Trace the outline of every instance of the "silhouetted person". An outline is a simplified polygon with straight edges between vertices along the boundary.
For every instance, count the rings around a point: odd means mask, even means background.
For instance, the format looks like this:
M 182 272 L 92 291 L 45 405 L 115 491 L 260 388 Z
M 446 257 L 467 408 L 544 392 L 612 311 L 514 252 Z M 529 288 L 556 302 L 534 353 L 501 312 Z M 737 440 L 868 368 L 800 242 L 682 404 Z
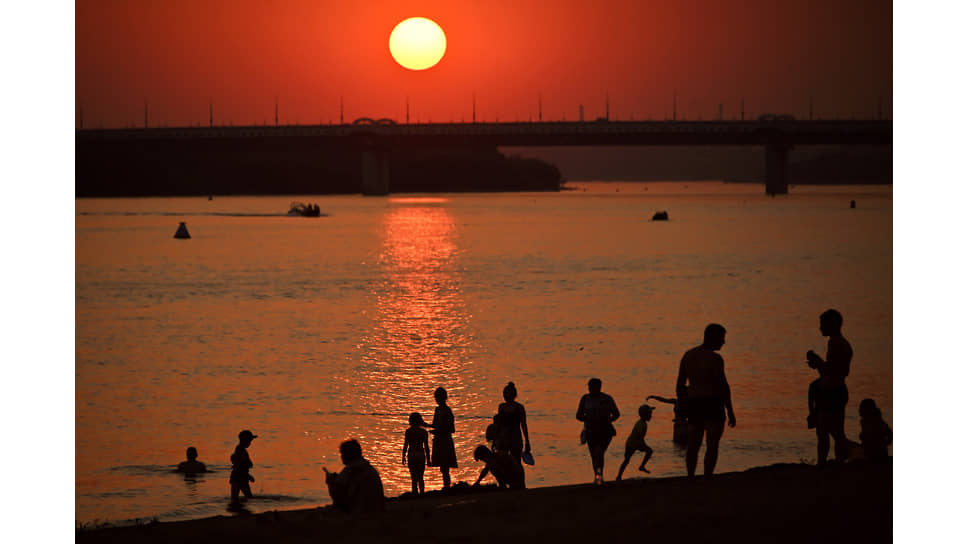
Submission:
M 594 483 L 599 484 L 603 483 L 604 459 L 605 452 L 616 431 L 612 423 L 620 417 L 620 413 L 612 397 L 601 392 L 602 382 L 597 378 L 591 378 L 588 383 L 589 392 L 581 398 L 575 418 L 585 423 L 584 434 L 590 454 L 594 472 Z
M 239 442 L 230 458 L 232 465 L 232 470 L 230 475 L 231 495 L 231 504 L 236 506 L 239 505 L 239 492 L 243 493 L 246 498 L 252 498 L 253 495 L 250 488 L 250 482 L 255 482 L 255 478 L 249 474 L 249 470 L 254 466 L 246 450 L 257 436 L 248 430 L 243 430 L 238 434 Z
M 882 417 L 881 411 L 872 399 L 867 398 L 861 401 L 859 408 L 860 422 L 861 427 L 860 438 L 866 460 L 881 461 L 888 459 L 887 446 L 892 442 L 892 431 Z
M 341 457 L 344 467 L 339 473 L 331 473 L 324 467 L 325 477 L 329 493 L 333 501 L 334 506 L 351 514 L 381 512 L 385 509 L 382 481 L 378 472 L 367 460 L 363 458 L 361 445 L 355 440 L 349 440 L 342 443 L 339 448 Z
M 856 208 L 856 204 L 855 200 L 851 200 L 850 203 L 850 208 L 852 209 Z
M 717 352 L 725 343 L 726 328 L 718 324 L 710 324 L 705 328 L 703 343 L 689 350 L 683 355 L 676 384 L 677 398 L 686 416 L 689 429 L 689 439 L 686 452 L 687 475 L 694 476 L 698 459 L 698 452 L 702 444 L 704 433 L 706 438 L 706 449 L 704 459 L 704 475 L 708 477 L 713 475 L 718 456 L 718 447 L 728 418 L 729 427 L 735 427 L 736 421 L 731 400 L 730 388 L 726 378 L 723 359 Z
M 505 402 L 500 404 L 498 408 L 497 417 L 499 428 L 501 448 L 505 450 L 519 462 L 523 451 L 530 453 L 531 449 L 526 416 L 526 412 L 524 406 L 516 401 L 517 391 L 514 382 L 509 382 L 502 391 Z
M 198 454 L 195 447 L 188 447 L 186 451 L 186 456 L 187 460 L 182 462 L 178 465 L 177 472 L 188 474 L 192 474 L 203 473 L 207 471 L 205 464 L 197 460 Z
M 820 378 L 813 383 L 808 390 L 808 401 L 814 410 L 814 414 L 818 439 L 817 456 L 818 467 L 824 467 L 830 448 L 830 437 L 833 437 L 835 444 L 835 458 L 839 461 L 846 461 L 848 454 L 848 443 L 844 429 L 845 410 L 848 400 L 848 391 L 845 380 L 848 375 L 853 352 L 850 344 L 841 333 L 843 319 L 840 313 L 831 308 L 820 315 L 820 330 L 823 336 L 829 337 L 826 361 L 811 350 L 807 353 L 808 366 L 819 371 Z
M 493 422 L 486 427 L 485 434 L 485 439 L 490 445 L 490 450 L 497 452 L 502 452 L 507 453 L 507 448 L 504 447 L 500 439 L 500 430 L 499 415 L 495 414 L 493 417 Z
M 403 447 L 403 463 L 409 468 L 412 484 L 412 493 L 417 494 L 423 494 L 425 489 L 424 474 L 426 466 L 429 462 L 430 456 L 428 441 L 428 432 L 420 427 L 425 424 L 419 413 L 415 412 L 410 414 L 409 419 L 410 426 L 405 433 L 405 439 Z
M 640 471 L 648 473 L 650 472 L 644 467 L 653 454 L 653 450 L 646 444 L 644 438 L 647 432 L 647 423 L 652 417 L 652 411 L 655 409 L 648 405 L 641 405 L 638 411 L 640 418 L 635 424 L 627 439 L 625 447 L 624 459 L 620 466 L 616 480 L 621 481 L 625 469 L 633 456 L 638 451 L 642 451 L 646 453 L 639 467 Z
M 680 404 L 676 398 L 667 398 L 654 395 L 651 395 L 646 398 L 647 401 L 653 399 L 665 403 L 673 405 L 674 415 L 673 442 L 678 445 L 683 446 L 688 445 L 688 424 L 685 415 L 682 411 Z
M 430 466 L 439 467 L 441 472 L 444 490 L 449 488 L 451 483 L 450 478 L 450 469 L 458 467 L 455 448 L 452 435 L 455 431 L 454 414 L 446 402 L 448 397 L 446 390 L 442 387 L 438 387 L 433 394 L 438 405 L 435 409 L 432 422 L 429 426 L 433 429 L 431 432 L 434 436 L 432 443 L 431 461 Z
M 520 489 L 525 489 L 525 473 L 520 461 L 513 458 L 510 454 L 501 452 L 493 452 L 485 446 L 481 445 L 475 449 L 474 456 L 475 461 L 484 461 L 485 465 L 478 478 L 473 485 L 477 486 L 488 473 L 493 475 L 501 488 Z

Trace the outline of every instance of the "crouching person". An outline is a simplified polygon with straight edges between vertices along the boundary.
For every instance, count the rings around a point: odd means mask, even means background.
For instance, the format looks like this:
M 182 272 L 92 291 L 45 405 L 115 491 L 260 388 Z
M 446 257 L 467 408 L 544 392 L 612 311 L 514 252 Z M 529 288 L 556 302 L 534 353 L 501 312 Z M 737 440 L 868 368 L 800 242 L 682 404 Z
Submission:
M 323 470 L 326 474 L 326 481 L 334 506 L 352 514 L 363 513 L 382 512 L 384 508 L 384 497 L 382 481 L 378 472 L 367 460 L 363 458 L 361 445 L 355 440 L 349 440 L 342 443 L 339 449 L 344 468 L 338 474 L 329 472 L 324 466 Z
M 485 465 L 474 485 L 479 485 L 483 478 L 489 473 L 493 474 L 500 488 L 525 489 L 525 479 L 524 470 L 519 461 L 506 452 L 493 452 L 485 446 L 481 445 L 474 450 L 474 460 L 483 461 Z

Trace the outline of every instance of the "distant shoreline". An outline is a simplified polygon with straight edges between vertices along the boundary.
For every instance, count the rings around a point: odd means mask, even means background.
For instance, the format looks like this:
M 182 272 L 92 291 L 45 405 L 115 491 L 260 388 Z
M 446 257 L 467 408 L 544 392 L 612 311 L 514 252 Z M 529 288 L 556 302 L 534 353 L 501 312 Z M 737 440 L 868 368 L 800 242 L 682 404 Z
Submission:
M 226 542 L 235 540 L 284 542 L 352 541 L 359 542 L 491 542 L 540 536 L 543 542 L 612 541 L 637 535 L 652 539 L 698 542 L 723 539 L 727 542 L 821 542 L 836 534 L 836 541 L 890 541 L 892 534 L 893 462 L 878 464 L 859 462 L 819 470 L 807 464 L 780 464 L 702 478 L 639 478 L 597 486 L 590 484 L 544 487 L 511 492 L 488 488 L 457 493 L 435 493 L 419 498 L 396 498 L 388 500 L 386 512 L 375 516 L 350 517 L 331 507 L 279 511 L 120 527 L 84 528 L 75 530 L 75 541 L 96 543 L 131 542 Z

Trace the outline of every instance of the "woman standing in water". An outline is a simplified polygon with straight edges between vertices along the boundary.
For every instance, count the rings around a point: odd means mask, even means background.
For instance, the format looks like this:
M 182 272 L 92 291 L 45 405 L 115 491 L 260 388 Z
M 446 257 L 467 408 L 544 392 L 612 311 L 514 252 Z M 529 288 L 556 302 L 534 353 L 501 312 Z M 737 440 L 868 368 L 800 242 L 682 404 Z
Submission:
M 499 427 L 499 439 L 502 449 L 506 451 L 520 463 L 522 452 L 530 453 L 531 449 L 527 424 L 525 407 L 516 401 L 517 391 L 514 382 L 509 382 L 503 389 L 504 402 L 498 406 L 497 419 Z
M 452 435 L 455 431 L 454 418 L 453 412 L 447 404 L 447 391 L 442 387 L 438 387 L 433 394 L 438 405 L 435 409 L 432 422 L 429 426 L 433 429 L 431 433 L 433 434 L 431 458 L 430 466 L 440 467 L 444 489 L 448 489 L 451 483 L 450 478 L 450 468 L 457 468 L 456 452 Z

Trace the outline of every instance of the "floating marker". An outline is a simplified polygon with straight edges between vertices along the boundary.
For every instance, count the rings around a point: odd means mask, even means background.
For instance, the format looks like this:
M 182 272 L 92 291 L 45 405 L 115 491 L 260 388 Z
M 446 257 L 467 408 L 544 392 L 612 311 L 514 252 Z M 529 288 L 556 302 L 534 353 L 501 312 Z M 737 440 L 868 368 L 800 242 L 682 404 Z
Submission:
M 187 229 L 185 222 L 180 222 L 175 234 L 174 233 L 174 238 L 179 239 L 190 239 L 191 237 Z

